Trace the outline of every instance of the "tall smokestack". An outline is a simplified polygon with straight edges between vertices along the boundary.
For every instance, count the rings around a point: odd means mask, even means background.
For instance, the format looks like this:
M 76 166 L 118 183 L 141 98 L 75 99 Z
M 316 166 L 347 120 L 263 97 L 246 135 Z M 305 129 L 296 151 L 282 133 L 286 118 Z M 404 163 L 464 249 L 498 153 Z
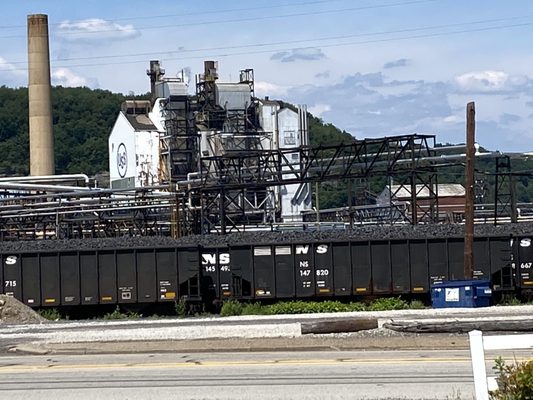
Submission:
M 162 77 L 165 73 L 165 70 L 161 68 L 159 60 L 150 60 L 150 68 L 147 72 L 147 74 L 150 78 L 151 86 L 151 100 L 153 106 L 156 99 L 156 82 L 160 81 Z
M 54 142 L 52 128 L 51 89 L 48 30 L 48 20 L 47 15 L 41 14 L 29 15 L 27 19 L 28 29 L 28 59 L 29 81 L 29 126 L 30 158 L 30 174 L 35 176 L 44 175 L 51 175 L 55 174 L 54 155 Z

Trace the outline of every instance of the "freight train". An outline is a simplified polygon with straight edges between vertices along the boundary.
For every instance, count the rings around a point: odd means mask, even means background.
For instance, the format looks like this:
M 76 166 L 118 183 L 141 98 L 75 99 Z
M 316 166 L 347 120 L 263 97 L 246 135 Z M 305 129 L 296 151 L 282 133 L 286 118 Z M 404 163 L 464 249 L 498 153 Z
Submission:
M 369 236 L 357 231 L 346 233 L 309 232 L 300 234 L 262 233 L 219 236 L 190 237 L 183 240 L 156 237 L 67 241 L 45 241 L 0 243 L 0 274 L 3 284 L 0 293 L 15 297 L 32 308 L 55 307 L 118 305 L 125 308 L 132 305 L 172 303 L 181 300 L 209 305 L 229 299 L 249 301 L 263 301 L 299 299 L 346 299 L 395 295 L 426 298 L 433 283 L 463 278 L 463 241 L 456 228 L 440 237 L 432 235 L 434 228 L 428 227 L 398 229 L 384 227 Z M 491 228 L 487 232 L 499 235 L 477 234 L 474 241 L 475 279 L 489 279 L 495 293 L 520 293 L 533 289 L 533 235 L 513 236 L 510 228 L 495 230 Z

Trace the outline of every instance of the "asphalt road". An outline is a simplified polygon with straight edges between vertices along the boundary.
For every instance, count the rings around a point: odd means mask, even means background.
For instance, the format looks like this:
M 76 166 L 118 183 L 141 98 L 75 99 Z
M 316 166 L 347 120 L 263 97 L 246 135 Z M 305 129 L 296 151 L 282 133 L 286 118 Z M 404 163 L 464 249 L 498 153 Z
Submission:
M 0 398 L 32 400 L 37 399 L 183 399 L 377 399 L 407 398 L 412 399 L 471 399 L 473 395 L 472 373 L 468 351 L 450 350 L 428 351 L 396 351 L 303 352 L 205 353 L 85 355 L 5 356 L 0 358 Z M 509 359 L 532 356 L 528 353 L 506 353 Z

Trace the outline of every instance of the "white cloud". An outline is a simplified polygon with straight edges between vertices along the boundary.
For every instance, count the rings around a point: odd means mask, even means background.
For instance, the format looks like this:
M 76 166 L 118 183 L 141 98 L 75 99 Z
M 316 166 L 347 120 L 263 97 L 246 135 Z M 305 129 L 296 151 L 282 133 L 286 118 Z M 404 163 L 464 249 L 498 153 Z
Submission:
M 526 76 L 514 75 L 510 75 L 502 71 L 496 71 L 488 70 L 486 71 L 479 71 L 469 72 L 455 77 L 455 83 L 459 91 L 464 92 L 489 93 L 493 92 L 497 93 L 513 91 L 522 88 L 528 84 L 529 80 Z
M 267 96 L 271 97 L 282 96 L 286 95 L 288 88 L 283 86 L 268 82 L 262 81 L 254 81 L 254 88 L 256 96 L 261 98 L 262 97 Z
M 57 33 L 63 38 L 70 41 L 82 41 L 87 42 L 94 41 L 98 41 L 102 39 L 111 40 L 119 40 L 128 39 L 139 36 L 141 34 L 130 24 L 126 25 L 122 25 L 109 21 L 94 18 L 73 22 L 67 20 L 60 23 Z
M 435 134 L 438 143 L 460 143 L 465 141 L 465 106 L 468 101 L 476 100 L 476 139 L 485 147 L 492 150 L 502 148 L 513 150 L 524 148 L 524 143 L 529 143 L 532 135 L 530 114 L 533 103 L 533 80 L 524 75 L 512 75 L 502 72 L 486 71 L 464 74 L 452 81 L 390 80 L 380 72 L 374 73 L 355 73 L 344 77 L 334 84 L 322 84 L 317 82 L 313 85 L 303 85 L 292 87 L 287 90 L 287 100 L 295 104 L 308 104 L 311 112 L 326 113 L 325 120 L 353 134 L 358 138 L 387 136 L 399 134 L 422 133 Z M 327 103 L 328 109 L 323 108 Z
M 315 74 L 315 78 L 320 79 L 326 79 L 330 77 L 330 71 L 326 71 L 322 72 Z
M 4 58 L 0 57 L 0 70 L 2 70 L 2 72 L 7 72 L 17 74 L 24 74 L 24 72 L 23 72 L 16 67 L 15 65 L 8 62 Z
M 327 115 L 329 120 L 340 128 L 348 131 L 358 137 L 375 137 L 432 130 L 436 120 L 442 120 L 452 114 L 447 96 L 448 86 L 441 82 L 409 82 L 409 85 L 394 85 L 395 90 L 391 93 L 391 82 L 385 79 L 381 73 L 371 73 L 365 74 L 357 73 L 346 77 L 341 81 L 331 85 L 308 86 L 292 88 L 288 93 L 292 98 L 288 99 L 294 103 L 304 103 L 317 105 L 324 104 L 325 98 L 330 109 Z
M 508 113 L 502 113 L 504 114 L 500 115 L 499 122 L 502 125 L 511 125 L 517 123 L 521 121 L 521 117 L 517 115 Z
M 460 123 L 464 121 L 464 119 L 457 115 L 449 115 L 443 119 L 443 122 L 447 124 L 455 124 Z
M 383 66 L 384 69 L 390 69 L 394 68 L 405 67 L 409 65 L 410 64 L 410 60 L 405 58 L 401 58 L 401 59 L 396 60 L 385 63 Z
M 327 57 L 325 55 L 320 48 L 298 48 L 288 51 L 284 51 L 273 54 L 270 59 L 273 60 L 278 60 L 282 62 L 292 62 L 300 60 L 309 61 L 319 60 Z
M 89 83 L 87 79 L 81 76 L 77 75 L 70 70 L 65 68 L 58 68 L 53 71 L 51 75 L 52 84 L 54 85 L 68 87 L 78 87 L 89 86 Z
M 5 58 L 0 57 L 0 85 L 16 86 L 27 85 L 27 73 L 25 69 L 22 69 L 4 59 Z
M 327 112 L 331 110 L 331 106 L 327 104 L 323 104 L 319 103 L 312 106 L 308 107 L 308 111 L 316 117 L 321 117 L 323 113 Z

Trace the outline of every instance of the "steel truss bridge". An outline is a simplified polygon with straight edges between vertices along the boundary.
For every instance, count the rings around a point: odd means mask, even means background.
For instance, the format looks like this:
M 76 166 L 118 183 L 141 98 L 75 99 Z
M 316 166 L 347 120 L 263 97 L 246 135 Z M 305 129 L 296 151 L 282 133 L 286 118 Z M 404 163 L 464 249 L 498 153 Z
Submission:
M 269 205 L 274 203 L 269 198 L 273 193 L 273 188 L 291 184 L 300 184 L 297 194 L 308 184 L 339 180 L 365 180 L 371 177 L 385 177 L 393 179 L 398 188 L 409 187 L 411 195 L 410 211 L 408 216 L 391 201 L 389 213 L 392 218 L 406 217 L 409 223 L 436 222 L 438 214 L 437 181 L 436 165 L 439 160 L 434 151 L 435 136 L 415 134 L 357 141 L 352 143 L 327 146 L 251 151 L 229 151 L 221 156 L 202 158 L 202 169 L 190 180 L 178 182 L 178 191 L 185 194 L 179 208 L 183 217 L 180 221 L 180 231 L 188 233 L 224 233 L 244 230 L 248 227 L 264 225 L 275 221 L 275 216 L 269 214 Z M 425 193 L 423 206 L 419 201 L 421 191 Z M 396 196 L 394 191 L 390 197 Z
M 390 188 L 398 188 L 390 194 L 390 205 L 365 211 L 358 207 L 348 207 L 343 210 L 375 223 L 437 223 L 439 218 L 438 189 L 438 168 L 461 159 L 461 155 L 444 161 L 443 156 L 436 155 L 435 136 L 414 134 L 356 141 L 352 143 L 327 146 L 266 150 L 228 151 L 224 155 L 202 158 L 200 171 L 189 174 L 189 178 L 172 185 L 132 189 L 93 189 L 85 187 L 33 183 L 26 176 L 21 183 L 12 178 L 6 183 L 0 177 L 0 240 L 63 239 L 133 235 L 179 236 L 210 233 L 221 234 L 259 228 L 268 229 L 279 223 L 274 198 L 277 189 L 289 184 L 298 184 L 301 193 L 306 185 L 332 181 L 365 181 L 371 177 L 384 177 Z M 517 219 L 511 211 L 515 201 L 511 183 L 511 174 L 509 158 L 499 157 L 497 161 L 494 221 L 501 215 L 510 215 L 512 221 Z M 402 187 L 407 188 L 411 196 L 408 206 L 391 201 Z

